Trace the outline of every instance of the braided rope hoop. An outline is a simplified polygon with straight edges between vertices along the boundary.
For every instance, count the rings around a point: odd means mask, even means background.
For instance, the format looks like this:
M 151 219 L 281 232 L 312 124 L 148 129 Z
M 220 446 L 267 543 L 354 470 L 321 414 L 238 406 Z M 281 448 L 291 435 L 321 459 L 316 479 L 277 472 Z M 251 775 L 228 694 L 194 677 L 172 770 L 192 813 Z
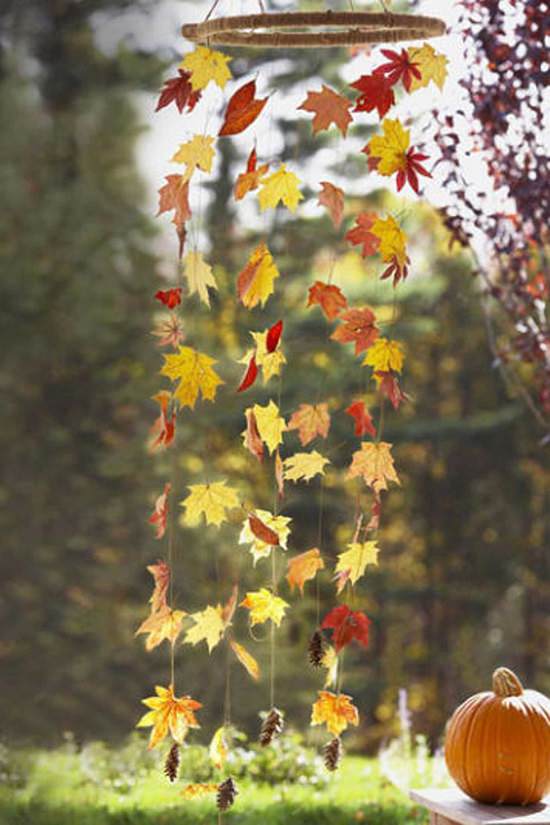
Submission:
M 422 15 L 364 12 L 337 12 L 328 11 L 303 13 L 268 13 L 222 17 L 205 21 L 201 23 L 182 25 L 182 35 L 193 42 L 204 45 L 223 45 L 262 48 L 320 48 L 396 42 L 436 37 L 445 34 L 446 26 L 442 19 Z

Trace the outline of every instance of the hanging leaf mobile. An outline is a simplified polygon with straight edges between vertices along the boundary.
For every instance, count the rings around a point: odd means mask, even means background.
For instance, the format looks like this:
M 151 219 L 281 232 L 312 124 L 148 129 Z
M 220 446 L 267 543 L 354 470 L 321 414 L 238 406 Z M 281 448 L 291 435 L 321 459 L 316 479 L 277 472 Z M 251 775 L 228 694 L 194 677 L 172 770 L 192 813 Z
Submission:
M 217 134 L 196 134 L 177 148 L 171 160 L 182 172 L 168 175 L 159 191 L 158 215 L 171 212 L 178 242 L 179 276 L 177 284 L 154 294 L 166 313 L 153 332 L 164 354 L 160 374 L 171 383 L 153 396 L 159 410 L 150 432 L 149 451 L 171 450 L 174 462 L 178 418 L 203 402 L 216 402 L 219 391 L 253 394 L 256 380 L 279 379 L 279 392 L 265 404 L 251 403 L 244 411 L 242 446 L 255 461 L 271 461 L 274 489 L 273 509 L 245 508 L 238 491 L 223 480 L 189 484 L 186 496 L 177 488 L 175 471 L 158 497 L 149 520 L 156 539 L 167 543 L 167 558 L 147 567 L 154 581 L 149 613 L 138 629 L 148 652 L 167 641 L 170 653 L 168 685 L 155 687 L 155 695 L 142 700 L 148 709 L 137 726 L 151 728 L 149 749 L 170 738 L 164 771 L 171 782 L 178 776 L 179 749 L 191 729 L 200 727 L 201 702 L 177 690 L 175 676 L 176 641 L 195 647 L 205 643 L 210 654 L 221 643 L 255 681 L 260 678 L 260 667 L 246 647 L 234 638 L 233 620 L 236 609 L 248 611 L 249 626 L 268 625 L 270 658 L 270 706 L 263 716 L 259 737 L 265 747 L 283 732 L 284 715 L 275 702 L 276 632 L 292 605 L 279 594 L 278 559 L 291 538 L 292 520 L 279 511 L 286 486 L 323 478 L 330 459 L 309 445 L 328 436 L 332 420 L 328 402 L 301 403 L 287 421 L 281 413 L 281 374 L 287 363 L 283 349 L 284 325 L 282 319 L 262 331 L 252 331 L 242 358 L 243 373 L 239 386 L 229 389 L 216 359 L 196 348 L 181 309 L 192 297 L 209 310 L 211 293 L 219 290 L 214 271 L 195 246 L 188 249 L 187 228 L 192 216 L 189 193 L 197 174 L 211 174 L 218 141 L 242 134 L 261 116 L 269 99 L 258 90 L 258 77 L 239 86 L 226 102 Z M 345 293 L 330 280 L 311 283 L 303 301 L 313 312 L 317 306 L 333 329 L 328 337 L 341 346 L 351 345 L 362 366 L 368 367 L 378 395 L 378 417 L 375 421 L 361 397 L 343 405 L 340 412 L 349 418 L 349 430 L 361 443 L 351 454 L 345 478 L 358 480 L 371 494 L 370 513 L 357 512 L 352 541 L 338 554 L 331 574 L 337 596 L 345 599 L 319 616 L 318 576 L 330 566 L 323 554 L 321 528 L 317 545 L 287 559 L 288 599 L 316 582 L 318 617 L 306 652 L 312 666 L 326 670 L 326 678 L 312 706 L 311 726 L 324 726 L 330 738 L 323 747 L 325 766 L 333 772 L 342 758 L 342 733 L 359 724 L 359 710 L 343 689 L 342 658 L 348 644 L 368 649 L 370 618 L 356 606 L 356 586 L 382 552 L 377 540 L 383 493 L 399 481 L 390 443 L 383 440 L 385 403 L 397 411 L 407 398 L 400 384 L 405 352 L 400 342 L 387 336 L 370 306 L 351 306 Z M 434 17 L 367 12 L 266 14 L 214 19 L 183 28 L 183 35 L 198 45 L 183 58 L 176 75 L 163 84 L 156 111 L 173 104 L 184 117 L 201 105 L 203 93 L 211 84 L 223 91 L 232 77 L 229 57 L 212 47 L 220 43 L 273 48 L 334 46 L 414 40 L 443 34 L 444 24 Z M 410 132 L 397 118 L 386 117 L 396 102 L 397 87 L 409 94 L 431 83 L 443 87 L 448 59 L 426 43 L 397 50 L 382 47 L 378 66 L 349 85 L 357 94 L 355 101 L 325 85 L 311 90 L 298 108 L 310 115 L 313 135 L 335 126 L 343 136 L 362 113 L 377 113 L 381 129 L 362 150 L 369 173 L 394 180 L 398 192 L 407 186 L 418 195 L 422 178 L 431 176 L 425 165 L 429 158 L 412 146 Z M 224 604 L 209 604 L 189 613 L 175 605 L 173 582 L 175 499 L 181 498 L 183 524 L 219 526 L 241 510 L 243 523 L 234 540 L 249 549 L 253 566 L 263 559 L 271 559 L 271 578 L 240 597 L 235 585 Z M 283 208 L 295 213 L 304 197 L 298 176 L 286 163 L 263 160 L 255 142 L 233 188 L 235 201 L 256 198 L 259 212 Z M 395 288 L 408 277 L 407 235 L 394 215 L 361 211 L 344 239 L 365 258 L 377 258 L 384 267 L 380 279 L 392 279 Z M 236 278 L 236 300 L 247 310 L 264 307 L 275 291 L 280 274 L 274 256 L 264 240 L 253 249 Z M 239 792 L 231 776 L 224 776 L 219 782 L 187 785 L 182 792 L 184 800 L 214 794 L 220 817 L 233 803 Z M 336 231 L 341 230 L 346 196 L 341 188 L 326 180 L 319 183 L 318 204 L 326 209 Z M 222 776 L 230 745 L 230 709 L 227 689 L 223 721 L 210 743 L 210 759 Z M 302 448 L 283 458 L 280 451 L 288 434 L 295 432 Z

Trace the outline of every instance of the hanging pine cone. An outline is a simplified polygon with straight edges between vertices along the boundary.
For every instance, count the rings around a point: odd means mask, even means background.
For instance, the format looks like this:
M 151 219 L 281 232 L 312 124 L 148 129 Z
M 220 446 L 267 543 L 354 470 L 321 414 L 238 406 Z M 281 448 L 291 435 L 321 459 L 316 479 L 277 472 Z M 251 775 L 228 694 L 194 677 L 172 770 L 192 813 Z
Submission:
M 272 740 L 281 734 L 284 726 L 283 714 L 276 708 L 272 708 L 264 720 L 261 726 L 260 737 L 260 744 L 265 747 L 271 744 Z
M 171 782 L 174 782 L 177 778 L 180 758 L 179 751 L 179 744 L 175 742 L 170 749 L 165 760 L 164 773 Z
M 315 667 L 321 667 L 324 655 L 324 641 L 323 636 L 319 630 L 315 631 L 310 640 L 308 646 L 309 662 Z
M 325 766 L 329 771 L 333 771 L 337 770 L 343 753 L 343 749 L 341 741 L 339 737 L 335 737 L 329 742 L 324 745 L 323 750 L 323 754 Z
M 233 805 L 238 792 L 238 790 L 232 778 L 230 777 L 218 785 L 217 796 L 217 808 L 221 811 L 226 811 Z

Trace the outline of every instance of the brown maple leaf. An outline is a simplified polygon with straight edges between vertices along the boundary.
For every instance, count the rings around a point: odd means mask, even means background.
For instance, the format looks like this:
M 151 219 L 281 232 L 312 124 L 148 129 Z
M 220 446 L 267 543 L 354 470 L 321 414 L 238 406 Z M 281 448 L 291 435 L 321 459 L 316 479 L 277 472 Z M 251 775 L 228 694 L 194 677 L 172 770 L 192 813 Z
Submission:
M 339 229 L 343 218 L 344 204 L 344 190 L 327 181 L 321 181 L 322 190 L 319 195 L 318 204 L 327 208 L 332 222 L 336 229 Z
M 174 215 L 172 221 L 180 233 L 186 221 L 190 219 L 192 215 L 188 200 L 189 192 L 189 181 L 184 179 L 184 175 L 172 174 L 165 177 L 166 182 L 159 190 L 159 203 L 157 216 L 169 211 L 174 210 Z
M 189 112 L 192 111 L 201 97 L 201 90 L 194 90 L 191 84 L 191 73 L 182 69 L 178 69 L 178 76 L 174 78 L 170 78 L 165 81 L 159 97 L 155 111 L 158 111 L 167 106 L 174 101 L 181 114 L 186 107 Z
M 344 96 L 337 93 L 329 87 L 323 84 L 321 92 L 308 91 L 307 98 L 298 108 L 315 114 L 312 124 L 314 134 L 321 130 L 329 128 L 331 124 L 336 125 L 345 137 L 349 126 L 353 119 L 349 111 L 353 103 Z

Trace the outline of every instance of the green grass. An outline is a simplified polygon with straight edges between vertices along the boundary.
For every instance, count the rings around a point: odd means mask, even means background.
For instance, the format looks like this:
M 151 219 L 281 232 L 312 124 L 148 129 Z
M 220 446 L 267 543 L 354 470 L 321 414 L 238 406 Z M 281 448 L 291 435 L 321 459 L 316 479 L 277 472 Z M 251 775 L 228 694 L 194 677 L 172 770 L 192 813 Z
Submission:
M 117 791 L 112 781 L 105 783 L 83 768 L 82 756 L 70 748 L 17 755 L 24 777 L 11 776 L 11 788 L 5 783 L 0 789 L 0 825 L 207 825 L 217 825 L 217 814 L 213 799 L 185 802 L 179 795 L 184 779 L 170 785 L 157 768 L 141 771 L 138 780 Z M 258 785 L 239 780 L 240 792 L 234 807 L 224 818 L 226 825 L 356 825 L 401 825 L 424 822 L 424 813 L 408 801 L 406 796 L 395 788 L 381 775 L 377 761 L 348 756 L 324 788 L 317 789 L 309 785 L 286 784 L 277 786 Z

